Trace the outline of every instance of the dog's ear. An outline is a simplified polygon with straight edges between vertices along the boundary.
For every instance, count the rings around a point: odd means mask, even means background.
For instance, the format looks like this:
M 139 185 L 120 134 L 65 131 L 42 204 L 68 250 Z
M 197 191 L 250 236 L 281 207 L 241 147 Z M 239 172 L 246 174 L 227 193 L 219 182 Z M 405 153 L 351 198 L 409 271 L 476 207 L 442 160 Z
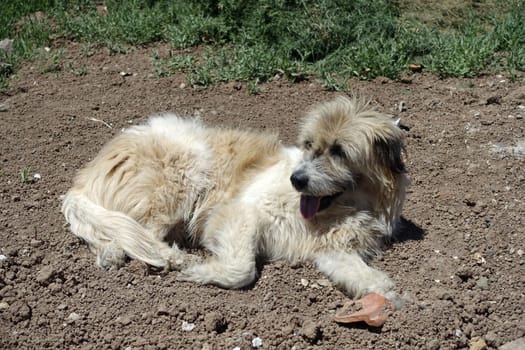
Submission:
M 402 159 L 402 152 L 404 148 L 401 140 L 397 138 L 379 138 L 375 140 L 375 147 L 378 158 L 380 162 L 381 162 L 395 173 L 401 173 L 405 172 L 405 167 L 404 163 Z

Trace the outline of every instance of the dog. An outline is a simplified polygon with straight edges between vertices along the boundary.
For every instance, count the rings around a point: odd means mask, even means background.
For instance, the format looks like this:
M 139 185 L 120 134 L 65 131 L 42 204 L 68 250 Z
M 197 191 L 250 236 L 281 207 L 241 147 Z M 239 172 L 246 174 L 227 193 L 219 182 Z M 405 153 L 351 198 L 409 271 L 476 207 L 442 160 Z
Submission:
M 361 98 L 341 96 L 312 108 L 306 115 L 300 129 L 298 147 L 283 146 L 276 134 L 204 126 L 198 119 L 187 119 L 171 114 L 152 116 L 146 124 L 131 127 L 106 144 L 97 156 L 78 173 L 71 188 L 63 198 L 62 211 L 73 233 L 85 241 L 103 268 L 121 267 L 129 256 L 153 266 L 177 270 L 177 279 L 235 289 L 251 285 L 257 278 L 256 257 L 263 257 L 267 260 L 310 261 L 335 284 L 353 298 L 374 292 L 392 298 L 394 285 L 387 274 L 368 265 L 369 259 L 381 253 L 384 242 L 391 237 L 400 217 L 408 181 L 403 160 L 403 133 L 390 118 L 374 110 Z M 175 227 L 185 227 L 178 235 L 208 250 L 212 255 L 203 261 L 181 249 L 177 239 L 171 246 L 165 239 Z

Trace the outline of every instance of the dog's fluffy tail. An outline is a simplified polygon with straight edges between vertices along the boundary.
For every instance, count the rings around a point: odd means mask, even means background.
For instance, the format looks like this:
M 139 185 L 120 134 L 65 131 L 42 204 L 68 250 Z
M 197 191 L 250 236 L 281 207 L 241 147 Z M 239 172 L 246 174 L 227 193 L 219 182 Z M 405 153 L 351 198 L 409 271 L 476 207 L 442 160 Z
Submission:
M 169 245 L 157 239 L 145 228 L 132 218 L 120 212 L 108 210 L 95 203 L 80 192 L 70 191 L 63 197 L 62 211 L 74 234 L 85 241 L 97 255 L 97 261 L 100 266 L 105 267 L 109 265 L 119 265 L 118 259 L 124 261 L 124 253 L 132 258 L 140 260 L 153 266 L 162 267 L 169 264 L 173 253 Z

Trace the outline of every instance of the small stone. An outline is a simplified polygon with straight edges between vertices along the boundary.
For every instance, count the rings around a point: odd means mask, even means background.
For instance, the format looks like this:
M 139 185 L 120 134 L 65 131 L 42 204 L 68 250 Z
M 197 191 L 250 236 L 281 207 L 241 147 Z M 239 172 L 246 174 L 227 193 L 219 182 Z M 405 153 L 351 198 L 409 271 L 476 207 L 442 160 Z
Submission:
M 162 303 L 158 305 L 157 310 L 157 315 L 161 316 L 162 315 L 169 315 L 169 310 L 166 304 Z
M 262 346 L 263 344 L 263 342 L 261 338 L 259 337 L 255 337 L 252 341 L 252 347 L 254 348 L 258 348 Z
M 485 350 L 487 349 L 487 345 L 483 339 L 479 337 L 473 337 L 469 342 L 469 350 Z
M 331 286 L 331 282 L 327 279 L 319 279 L 315 281 L 317 282 L 316 283 L 321 286 L 323 287 L 327 287 Z
M 492 347 L 497 347 L 499 344 L 500 346 L 500 337 L 493 331 L 489 331 L 484 337 L 484 339 L 488 345 Z
M 73 312 L 69 314 L 66 320 L 69 322 L 67 323 L 72 323 L 78 321 L 81 317 L 78 313 L 74 312 Z
M 489 280 L 485 277 L 480 277 L 476 282 L 476 286 L 484 290 L 490 289 L 489 288 Z
M 1 103 L 0 106 L 0 112 L 4 112 L 8 111 L 9 107 L 7 104 L 3 103 Z
M 304 285 L 302 286 L 307 287 L 309 283 L 310 282 L 306 279 L 301 279 L 300 281 L 301 285 Z
M 10 54 L 12 50 L 14 40 L 12 39 L 7 38 L 0 41 L 0 50 L 4 51 L 6 54 Z
M 318 324 L 317 324 L 313 321 L 314 320 L 308 319 L 304 321 L 300 330 L 300 335 L 306 340 L 312 344 L 317 342 L 321 337 L 321 330 Z
M 131 319 L 129 317 L 125 316 L 120 316 L 116 318 L 115 322 L 123 326 L 126 326 L 132 323 Z
M 34 239 L 32 239 L 30 243 L 31 246 L 35 248 L 39 247 L 44 243 L 40 240 Z
M 36 281 L 42 284 L 49 283 L 51 279 L 55 274 L 55 270 L 54 270 L 53 266 L 49 265 L 44 267 L 43 267 L 38 273 L 36 277 Z
M 434 340 L 429 341 L 426 346 L 428 350 L 439 350 L 440 348 L 440 342 L 436 339 L 432 339 Z
M 9 308 L 9 304 L 6 302 L 0 302 L 0 311 L 5 310 Z
M 186 332 L 191 332 L 195 327 L 195 325 L 196 324 L 184 321 L 183 321 L 181 326 L 182 330 Z

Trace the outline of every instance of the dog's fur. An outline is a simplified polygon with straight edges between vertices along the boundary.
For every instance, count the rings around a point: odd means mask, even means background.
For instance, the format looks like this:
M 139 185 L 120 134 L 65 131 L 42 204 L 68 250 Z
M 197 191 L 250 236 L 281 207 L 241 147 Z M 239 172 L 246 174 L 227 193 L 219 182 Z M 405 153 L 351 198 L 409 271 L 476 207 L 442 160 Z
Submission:
M 386 274 L 366 265 L 367 259 L 379 253 L 384 240 L 390 237 L 399 218 L 407 183 L 402 156 L 402 133 L 390 119 L 373 110 L 362 99 L 340 97 L 314 108 L 307 114 L 300 132 L 300 148 L 282 146 L 276 135 L 228 129 L 204 127 L 198 120 L 180 118 L 174 115 L 154 116 L 144 125 L 131 127 L 109 142 L 100 152 L 77 176 L 72 187 L 64 197 L 62 210 L 74 234 L 83 239 L 97 256 L 97 263 L 104 268 L 122 265 L 128 256 L 158 267 L 166 266 L 179 270 L 178 279 L 218 285 L 225 288 L 240 288 L 253 282 L 256 277 L 256 256 L 262 256 L 269 260 L 308 260 L 350 295 L 357 297 L 373 291 L 388 296 L 394 286 Z M 209 250 L 213 256 L 202 262 L 180 249 L 176 242 L 171 246 L 164 241 L 171 229 L 182 225 L 189 240 Z

